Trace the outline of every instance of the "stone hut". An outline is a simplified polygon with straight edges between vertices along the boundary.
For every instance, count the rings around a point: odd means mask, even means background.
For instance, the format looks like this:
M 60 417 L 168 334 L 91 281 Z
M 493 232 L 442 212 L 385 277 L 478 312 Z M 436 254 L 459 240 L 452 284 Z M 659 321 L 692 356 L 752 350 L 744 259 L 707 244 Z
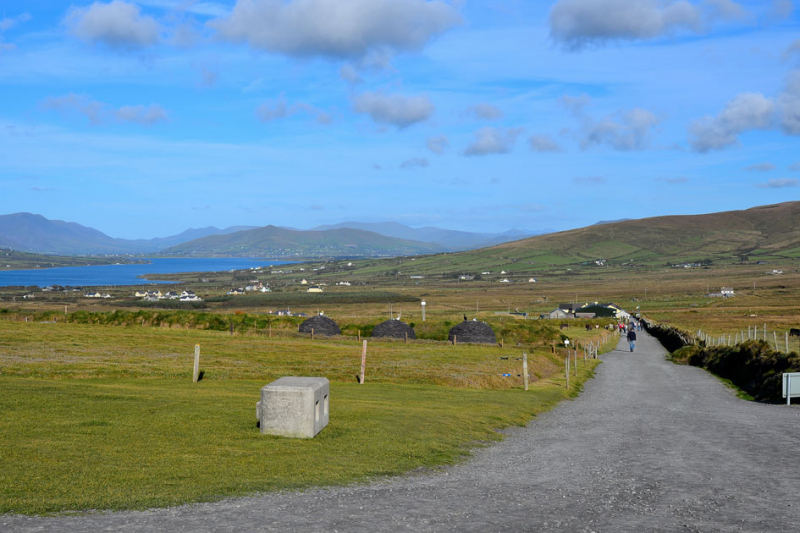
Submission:
M 456 343 L 472 343 L 493 344 L 497 343 L 495 334 L 492 328 L 484 322 L 474 321 L 465 321 L 453 327 L 449 332 L 448 339 L 451 343 L 456 336 Z
M 416 337 L 414 329 L 407 324 L 400 321 L 401 320 L 390 319 L 379 324 L 372 330 L 372 337 L 405 339 L 407 334 L 408 339 L 415 339 Z
M 332 336 L 341 334 L 341 330 L 334 320 L 322 315 L 317 315 L 308 319 L 301 324 L 298 332 L 311 334 L 313 328 L 314 335 Z

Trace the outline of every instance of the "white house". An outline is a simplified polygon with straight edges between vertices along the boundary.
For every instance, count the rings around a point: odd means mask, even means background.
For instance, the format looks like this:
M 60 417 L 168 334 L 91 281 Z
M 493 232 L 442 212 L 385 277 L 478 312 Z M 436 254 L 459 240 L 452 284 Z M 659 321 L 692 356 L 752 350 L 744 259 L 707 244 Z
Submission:
M 527 281 L 530 283 L 536 283 L 537 281 L 537 279 L 532 277 Z
M 307 290 L 307 292 L 312 293 L 319 293 L 323 292 L 322 288 L 318 286 L 314 285 L 315 286 L 310 286 Z
M 502 283 L 510 283 L 510 280 L 508 278 L 504 278 L 499 281 Z
M 300 283 L 302 285 L 307 285 L 308 283 L 309 282 L 305 279 L 302 279 Z
M 234 288 L 236 289 L 232 289 L 227 292 L 227 295 L 244 295 L 245 293 L 244 289 L 240 288 Z
M 720 291 L 720 292 L 723 296 L 724 297 L 730 297 L 734 295 L 734 289 L 727 287 L 722 287 Z

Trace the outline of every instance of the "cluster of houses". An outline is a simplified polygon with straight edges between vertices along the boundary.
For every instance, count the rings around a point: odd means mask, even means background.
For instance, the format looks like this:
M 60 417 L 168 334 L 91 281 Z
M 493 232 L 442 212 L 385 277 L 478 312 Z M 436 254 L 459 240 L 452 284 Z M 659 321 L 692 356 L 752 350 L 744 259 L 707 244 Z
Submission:
M 84 294 L 85 299 L 86 298 L 111 298 L 110 294 L 106 293 L 102 293 L 94 291 L 90 291 Z
M 540 318 L 559 319 L 586 318 L 612 318 L 625 321 L 629 320 L 631 315 L 619 306 L 613 303 L 604 303 L 595 302 L 591 303 L 565 303 L 559 304 L 559 307 L 546 315 L 540 315 Z
M 229 295 L 243 295 L 249 292 L 260 292 L 264 293 L 271 292 L 271 290 L 268 284 L 266 285 L 259 281 L 253 281 L 247 285 L 243 288 L 238 288 L 232 289 L 226 293 Z
M 194 291 L 188 290 L 183 290 L 180 294 L 174 291 L 170 291 L 163 293 L 159 290 L 147 291 L 143 290 L 135 291 L 135 296 L 141 298 L 146 301 L 157 301 L 165 299 L 185 301 L 202 301 L 202 298 L 198 297 Z

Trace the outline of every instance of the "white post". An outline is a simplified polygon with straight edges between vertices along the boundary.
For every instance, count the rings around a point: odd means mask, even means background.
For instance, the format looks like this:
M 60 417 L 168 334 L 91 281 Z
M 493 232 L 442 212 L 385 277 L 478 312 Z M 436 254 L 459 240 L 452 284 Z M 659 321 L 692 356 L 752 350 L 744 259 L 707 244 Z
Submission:
M 200 349 L 200 344 L 195 344 L 195 353 L 193 371 L 193 382 L 197 384 L 199 377 L 199 371 Z
M 361 368 L 359 384 L 363 384 L 365 379 L 365 367 L 367 351 L 367 340 L 363 341 L 362 351 Z
M 788 332 L 785 332 L 785 353 L 788 354 L 789 352 L 789 337 Z
M 425 322 L 425 315 L 426 303 L 424 300 L 421 302 L 422 312 L 422 321 Z
M 528 373 L 528 369 L 527 354 L 523 352 L 523 377 L 524 391 L 528 391 L 529 386 Z

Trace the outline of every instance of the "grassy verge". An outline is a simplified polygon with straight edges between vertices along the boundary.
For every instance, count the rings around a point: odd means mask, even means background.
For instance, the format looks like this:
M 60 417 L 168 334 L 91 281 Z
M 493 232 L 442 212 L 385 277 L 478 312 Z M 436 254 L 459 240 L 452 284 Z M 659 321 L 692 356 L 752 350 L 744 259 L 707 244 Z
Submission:
M 457 462 L 481 444 L 501 439 L 498 429 L 521 424 L 564 399 L 578 394 L 596 363 L 580 364 L 578 378 L 572 377 L 567 391 L 558 355 L 530 354 L 530 372 L 540 374 L 527 393 L 521 390 L 520 365 L 512 351 L 490 347 L 392 343 L 370 344 L 366 385 L 352 382 L 359 364 L 357 343 L 345 340 L 273 339 L 226 335 L 218 332 L 64 324 L 12 323 L 0 321 L 0 454 L 0 513 L 38 514 L 72 510 L 137 509 L 217 499 L 263 491 L 343 484 Z M 324 375 L 331 378 L 331 424 L 313 440 L 300 440 L 261 436 L 255 425 L 255 406 L 261 386 L 280 375 Z M 203 347 L 202 365 L 208 378 L 191 384 L 191 346 L 199 334 Z M 497 373 L 511 371 L 513 377 L 503 378 Z

